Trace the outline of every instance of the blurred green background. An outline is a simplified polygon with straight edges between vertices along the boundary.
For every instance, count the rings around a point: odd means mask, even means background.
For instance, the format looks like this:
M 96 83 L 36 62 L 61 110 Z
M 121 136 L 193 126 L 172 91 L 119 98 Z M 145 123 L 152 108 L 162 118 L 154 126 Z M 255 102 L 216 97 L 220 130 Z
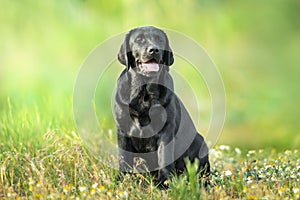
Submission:
M 90 52 L 99 44 L 112 36 L 142 25 L 152 25 L 181 32 L 191 37 L 204 47 L 217 65 L 223 78 L 227 96 L 227 116 L 223 132 L 219 142 L 247 148 L 296 148 L 300 146 L 300 105 L 299 79 L 300 75 L 300 1 L 296 0 L 250 1 L 222 1 L 218 0 L 206 1 L 187 0 L 141 1 L 129 0 L 93 1 L 76 0 L 62 1 L 37 1 L 31 0 L 17 1 L 1 0 L 0 29 L 0 112 L 7 112 L 7 98 L 16 105 L 16 109 L 21 108 L 28 112 L 37 110 L 58 120 L 72 116 L 72 94 L 75 80 L 81 65 Z M 107 88 L 100 88 L 96 98 L 101 102 L 105 95 L 111 93 L 118 75 L 116 72 L 114 78 L 107 80 Z M 110 106 L 99 106 L 100 112 L 109 113 L 101 124 L 104 129 L 114 128 L 114 121 L 111 115 Z M 205 113 L 210 110 L 209 99 L 206 92 L 201 100 L 202 93 L 196 93 L 204 113 L 204 126 L 210 118 Z M 200 123 L 199 129 L 206 132 Z M 175 66 L 179 68 L 180 58 Z M 118 74 L 122 69 L 120 64 Z M 40 119 L 48 121 L 47 117 Z

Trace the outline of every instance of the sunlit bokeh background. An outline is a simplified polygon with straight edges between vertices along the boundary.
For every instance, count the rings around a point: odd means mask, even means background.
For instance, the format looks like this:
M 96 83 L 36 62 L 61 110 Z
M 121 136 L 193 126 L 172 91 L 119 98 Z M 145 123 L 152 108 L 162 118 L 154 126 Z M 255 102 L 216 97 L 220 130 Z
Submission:
M 218 143 L 230 144 L 246 148 L 295 148 L 300 146 L 300 94 L 299 90 L 300 76 L 300 2 L 296 0 L 252 1 L 207 1 L 185 0 L 179 1 L 163 0 L 145 1 L 123 0 L 101 1 L 70 0 L 66 1 L 35 1 L 31 0 L 19 1 L 2 0 L 0 4 L 2 10 L 0 14 L 0 112 L 5 112 L 8 99 L 19 107 L 25 108 L 29 112 L 37 109 L 41 112 L 50 112 L 53 118 L 61 118 L 72 115 L 72 97 L 75 80 L 81 65 L 90 52 L 100 43 L 113 36 L 138 26 L 149 25 L 170 29 L 186 34 L 203 46 L 216 64 L 223 78 L 227 97 L 227 116 L 223 132 Z M 209 96 L 203 88 L 203 96 L 198 89 L 197 97 L 203 117 L 203 127 L 199 124 L 198 129 L 205 132 L 210 116 L 205 114 L 210 110 Z M 111 99 L 109 95 L 109 106 L 98 103 L 97 113 L 107 113 L 107 117 L 99 123 L 103 129 L 114 128 L 115 124 L 111 114 Z M 105 98 L 111 93 L 119 74 L 117 72 L 111 79 L 107 78 L 107 88 L 100 88 L 96 96 L 96 104 Z M 186 64 L 179 58 L 174 66 L 178 69 Z M 119 64 L 119 72 L 124 68 Z M 197 84 L 191 86 L 197 89 Z

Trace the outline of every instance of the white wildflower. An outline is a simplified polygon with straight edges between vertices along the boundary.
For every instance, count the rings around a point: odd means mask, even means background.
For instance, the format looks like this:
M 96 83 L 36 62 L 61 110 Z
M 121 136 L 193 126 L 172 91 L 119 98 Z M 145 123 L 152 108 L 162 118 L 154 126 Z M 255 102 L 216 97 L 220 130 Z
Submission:
M 262 179 L 266 178 L 266 175 L 264 173 L 260 173 L 258 177 Z
M 219 148 L 221 150 L 225 150 L 229 151 L 230 150 L 230 146 L 226 145 L 220 145 Z
M 297 175 L 294 173 L 290 175 L 290 178 L 294 179 L 297 178 Z
M 248 157 L 251 156 L 251 155 L 256 153 L 256 151 L 254 150 L 249 150 L 246 156 Z
M 128 192 L 126 191 L 122 192 L 124 191 L 120 191 L 119 193 L 119 197 L 122 198 L 127 198 L 128 196 Z
M 248 176 L 246 180 L 247 184 L 251 184 L 253 181 L 253 180 L 252 176 Z
M 210 152 L 211 155 L 216 158 L 222 158 L 223 155 L 221 151 L 215 149 L 211 149 Z
M 92 186 L 92 188 L 97 188 L 98 184 L 99 183 L 94 183 Z
M 87 187 L 85 186 L 79 186 L 79 188 L 77 188 L 81 191 L 79 192 L 83 192 L 87 190 Z
M 232 174 L 233 173 L 229 170 L 228 170 L 224 172 L 225 176 L 231 176 Z
M 294 188 L 293 189 L 294 194 L 300 194 L 300 188 L 298 187 Z
M 240 149 L 236 147 L 235 150 L 236 153 L 240 155 L 242 153 Z

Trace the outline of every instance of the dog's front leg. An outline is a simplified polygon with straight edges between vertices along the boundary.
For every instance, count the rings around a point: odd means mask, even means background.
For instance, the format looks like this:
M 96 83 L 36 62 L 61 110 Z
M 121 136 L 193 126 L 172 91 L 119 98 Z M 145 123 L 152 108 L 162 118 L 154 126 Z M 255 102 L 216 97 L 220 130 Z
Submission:
M 158 163 L 159 167 L 157 180 L 159 184 L 163 186 L 165 185 L 165 181 L 171 177 L 175 167 L 174 160 L 174 150 L 175 145 L 174 142 L 172 142 L 173 137 L 172 134 L 168 135 L 168 133 L 163 133 L 160 138 L 158 142 Z
M 121 131 L 122 130 L 118 130 L 118 143 L 119 151 L 118 149 L 119 165 L 119 169 L 121 173 L 131 173 L 133 170 L 133 157 L 132 146 L 130 138 L 126 137 Z

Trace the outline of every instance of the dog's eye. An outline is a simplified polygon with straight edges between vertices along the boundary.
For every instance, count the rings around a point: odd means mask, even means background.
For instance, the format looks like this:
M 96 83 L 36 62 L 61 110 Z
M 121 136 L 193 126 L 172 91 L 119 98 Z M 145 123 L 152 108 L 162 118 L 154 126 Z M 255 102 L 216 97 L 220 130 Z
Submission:
M 136 41 L 134 42 L 141 43 L 145 42 L 145 39 L 142 37 L 138 37 L 134 40 Z

